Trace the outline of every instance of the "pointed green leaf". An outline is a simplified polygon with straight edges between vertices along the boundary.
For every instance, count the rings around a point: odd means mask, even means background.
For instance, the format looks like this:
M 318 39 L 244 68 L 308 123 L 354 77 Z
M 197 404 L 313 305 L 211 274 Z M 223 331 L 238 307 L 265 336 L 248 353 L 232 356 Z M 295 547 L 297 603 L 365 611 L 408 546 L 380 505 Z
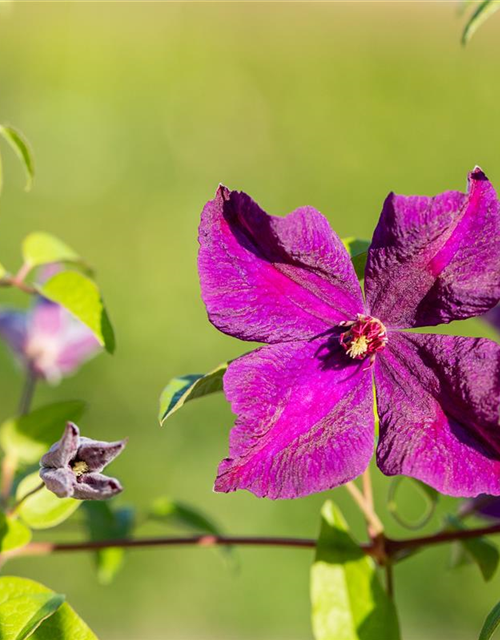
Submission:
M 0 263 L 0 279 L 4 277 L 7 273 L 7 271 L 5 267 Z M 1 188 L 1 166 L 0 168 L 0 190 Z
M 40 594 L 29 594 L 11 598 L 0 604 L 0 638 L 3 640 L 24 640 L 30 637 L 42 623 L 45 620 L 56 612 L 64 602 L 65 598 L 63 595 L 52 593 L 42 593 Z
M 478 640 L 489 640 L 493 635 L 500 623 L 500 601 L 491 611 L 488 615 L 484 623 L 481 631 Z
M 223 363 L 207 374 L 190 374 L 172 379 L 162 392 L 160 399 L 160 403 L 159 420 L 161 425 L 176 411 L 182 407 L 186 402 L 223 390 L 222 379 L 228 367 L 229 363 Z
M 130 535 L 134 525 L 134 511 L 128 507 L 114 508 L 107 502 L 98 501 L 84 502 L 84 509 L 86 516 L 86 523 L 91 540 L 124 539 Z M 119 547 L 99 550 L 95 553 L 98 579 L 101 584 L 110 584 L 123 565 L 125 553 L 124 549 Z
M 354 238 L 356 237 L 351 237 L 343 239 L 342 242 L 349 253 L 351 257 L 356 274 L 359 280 L 364 280 L 364 274 L 368 253 L 368 249 L 370 245 L 370 241 Z
M 2 611 L 2 607 L 7 605 L 8 616 L 0 619 L 0 624 L 8 625 L 9 621 L 13 623 L 12 610 L 8 609 L 7 603 L 14 599 L 32 596 L 51 596 L 46 601 L 45 608 L 47 614 L 44 619 L 38 622 L 39 626 L 29 632 L 29 619 L 25 620 L 26 630 L 27 635 L 13 636 L 16 640 L 23 640 L 28 637 L 34 640 L 97 640 L 96 636 L 83 621 L 67 603 L 59 603 L 61 596 L 57 596 L 54 592 L 41 584 L 31 580 L 12 576 L 0 577 L 0 617 Z M 0 631 L 0 637 L 4 640 L 4 636 Z M 49 610 L 56 607 L 55 612 Z
M 46 232 L 33 232 L 24 238 L 22 245 L 22 253 L 25 263 L 32 268 L 43 265 L 62 262 L 77 263 L 81 264 L 82 260 L 78 254 L 70 247 L 58 238 Z
M 346 522 L 333 502 L 329 501 L 324 504 L 322 511 L 322 524 L 315 559 L 311 573 L 311 591 L 313 628 L 315 640 L 396 640 L 400 640 L 399 628 L 395 607 L 379 583 L 374 562 L 363 551 L 349 535 Z
M 491 580 L 495 574 L 498 568 L 500 560 L 500 554 L 497 547 L 494 543 L 483 537 L 474 538 L 457 541 L 454 545 L 454 551 L 450 567 L 454 568 L 465 564 L 465 558 L 470 560 L 477 565 L 485 581 Z M 447 530 L 465 530 L 467 527 L 457 518 L 453 516 L 447 516 Z M 460 549 L 465 555 L 465 557 L 458 551 Z
M 26 524 L 33 529 L 45 529 L 57 526 L 71 516 L 78 508 L 82 502 L 71 498 L 60 498 L 45 488 L 45 486 L 25 499 L 17 509 L 17 513 Z M 20 483 L 17 489 L 16 496 L 16 500 L 19 501 L 31 491 L 38 487 L 42 482 L 37 471 L 24 478 Z
M 29 543 L 31 539 L 31 531 L 23 523 L 16 519 L 5 515 L 4 513 L 0 513 L 0 553 L 22 547 Z M 2 638 L 1 632 L 0 634 L 0 638 Z
M 17 461 L 24 464 L 32 464 L 38 462 L 42 456 L 61 436 L 68 421 L 77 422 L 85 411 L 86 403 L 81 401 L 65 401 L 44 406 L 35 410 L 28 414 L 9 419 L 0 426 L 0 445 L 7 454 Z
M 19 131 L 8 125 L 0 125 L 0 134 L 7 142 L 21 161 L 25 169 L 27 177 L 26 190 L 30 190 L 31 188 L 35 172 L 34 167 L 34 161 L 32 152 L 27 141 Z M 0 189 L 1 187 L 1 172 L 0 168 Z
M 113 353 L 115 346 L 114 333 L 98 287 L 91 279 L 75 271 L 64 271 L 55 275 L 39 287 L 40 293 L 45 297 L 64 306 L 67 310 L 89 327 L 100 342 L 109 353 Z
M 500 0 L 482 0 L 477 6 L 466 25 L 462 35 L 462 44 L 465 45 L 469 42 L 473 35 L 484 22 L 500 8 Z

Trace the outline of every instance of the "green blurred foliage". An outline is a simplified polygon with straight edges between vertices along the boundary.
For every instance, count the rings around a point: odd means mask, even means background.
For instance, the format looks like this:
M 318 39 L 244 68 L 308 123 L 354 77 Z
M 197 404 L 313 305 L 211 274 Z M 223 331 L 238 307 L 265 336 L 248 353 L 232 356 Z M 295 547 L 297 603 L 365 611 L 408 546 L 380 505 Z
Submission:
M 233 418 L 220 393 L 188 404 L 161 429 L 157 424 L 158 397 L 165 384 L 177 375 L 208 370 L 250 348 L 217 332 L 208 322 L 200 297 L 196 270 L 197 230 L 200 210 L 221 182 L 251 194 L 268 212 L 281 214 L 308 203 L 325 213 L 341 237 L 369 238 L 387 192 L 432 194 L 450 188 L 464 189 L 467 173 L 477 162 L 500 187 L 500 130 L 496 125 L 500 91 L 496 76 L 500 44 L 494 19 L 487 22 L 465 51 L 459 44 L 460 26 L 453 3 L 386 3 L 217 4 L 179 3 L 11 3 L 0 16 L 0 122 L 12 122 L 26 135 L 35 151 L 37 175 L 31 194 L 23 192 L 23 177 L 14 154 L 4 153 L 4 190 L 0 204 L 0 259 L 11 272 L 18 268 L 20 240 L 32 230 L 44 230 L 61 238 L 94 266 L 117 334 L 117 354 L 99 356 L 57 389 L 41 388 L 35 404 L 73 398 L 87 399 L 91 408 L 81 424 L 84 435 L 109 440 L 130 436 L 128 448 L 112 467 L 126 488 L 117 504 L 137 503 L 146 510 L 153 496 L 165 494 L 203 509 L 232 534 L 317 535 L 324 494 L 291 502 L 260 501 L 249 494 L 219 495 L 211 492 L 217 464 L 227 453 L 227 434 Z M 200 548 L 132 551 L 111 588 L 97 585 L 91 554 L 19 560 L 8 567 L 62 592 L 96 633 L 107 640 L 301 640 L 310 638 L 308 577 L 312 554 L 305 550 L 242 549 L 240 574 L 222 571 L 219 557 Z M 475 566 L 447 573 L 448 549 L 442 547 L 417 555 L 396 567 L 396 590 L 405 640 L 474 638 L 484 616 L 498 598 L 499 578 L 484 586 Z M 13 415 L 22 383 L 5 349 L 0 349 L 0 382 L 3 418 Z M 334 497 L 357 533 L 363 536 L 363 524 L 341 488 Z M 490 330 L 473 321 L 450 327 L 450 331 L 493 336 Z M 78 535 L 65 526 L 36 536 L 46 539 L 67 539 Z M 386 497 L 388 482 L 375 471 L 378 496 Z M 443 499 L 429 531 L 454 501 Z M 161 524 L 142 526 L 143 534 L 162 535 Z M 417 520 L 420 506 L 409 503 L 405 513 Z M 16 291 L 4 300 L 27 302 Z M 394 536 L 406 533 L 395 524 L 388 528 Z

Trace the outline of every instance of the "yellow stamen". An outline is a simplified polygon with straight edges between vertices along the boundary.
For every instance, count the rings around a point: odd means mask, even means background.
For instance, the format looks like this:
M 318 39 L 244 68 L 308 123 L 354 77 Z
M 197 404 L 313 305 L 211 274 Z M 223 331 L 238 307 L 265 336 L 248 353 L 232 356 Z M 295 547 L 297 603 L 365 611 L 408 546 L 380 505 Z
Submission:
M 76 476 L 80 476 L 85 473 L 89 471 L 89 468 L 87 463 L 83 461 L 76 461 L 72 466 L 73 471 Z
M 349 348 L 347 349 L 347 353 L 350 357 L 355 358 L 366 353 L 368 349 L 368 342 L 367 338 L 363 335 L 362 335 L 357 338 L 353 340 L 350 344 Z

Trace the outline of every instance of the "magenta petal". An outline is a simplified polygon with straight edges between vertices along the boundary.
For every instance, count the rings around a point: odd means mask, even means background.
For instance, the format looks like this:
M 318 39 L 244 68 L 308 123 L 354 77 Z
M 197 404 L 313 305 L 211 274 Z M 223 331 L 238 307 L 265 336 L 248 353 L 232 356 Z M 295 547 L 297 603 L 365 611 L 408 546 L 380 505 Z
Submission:
M 224 390 L 238 419 L 230 435 L 230 457 L 220 464 L 214 490 L 224 492 L 246 489 L 260 497 L 279 498 L 295 498 L 336 487 L 360 475 L 367 466 L 372 455 L 374 434 L 372 376 L 364 362 L 350 360 L 336 342 L 336 347 L 329 353 L 325 337 L 308 342 L 292 342 L 263 347 L 231 363 L 224 379 Z
M 323 216 L 311 207 L 300 208 L 283 218 L 268 215 L 247 195 L 220 187 L 214 200 L 208 202 L 203 211 L 199 233 L 200 249 L 198 262 L 202 294 L 211 321 L 219 330 L 241 339 L 273 343 L 314 337 L 344 320 L 352 320 L 363 308 L 362 293 L 348 253 Z
M 404 328 L 436 325 L 483 314 L 498 302 L 500 294 L 500 207 L 494 188 L 480 169 L 475 169 L 469 176 L 469 194 L 450 191 L 433 198 L 390 194 L 386 200 L 369 252 L 365 278 L 366 299 L 371 315 L 381 319 L 387 326 Z
M 377 463 L 385 475 L 400 474 L 417 478 L 443 493 L 458 497 L 472 497 L 482 493 L 500 495 L 500 434 L 499 419 L 500 397 L 500 346 L 491 340 L 426 334 L 390 333 L 387 348 L 377 356 L 375 371 L 377 404 L 380 421 L 380 437 L 377 453 Z

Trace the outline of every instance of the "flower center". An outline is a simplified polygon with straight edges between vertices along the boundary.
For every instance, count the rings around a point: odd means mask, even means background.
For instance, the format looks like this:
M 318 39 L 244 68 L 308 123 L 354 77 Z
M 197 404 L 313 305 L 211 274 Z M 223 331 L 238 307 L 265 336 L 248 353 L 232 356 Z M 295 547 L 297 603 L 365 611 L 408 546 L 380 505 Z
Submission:
M 376 353 L 382 351 L 385 347 L 388 340 L 386 328 L 378 319 L 358 313 L 356 321 L 346 322 L 341 323 L 342 326 L 348 327 L 347 331 L 341 334 L 340 339 L 340 343 L 350 357 L 354 359 L 363 359 L 367 357 L 374 359 Z
M 89 471 L 89 469 L 88 464 L 84 461 L 79 460 L 81 461 L 75 461 L 71 466 L 73 471 L 76 477 L 77 476 L 78 477 Z

